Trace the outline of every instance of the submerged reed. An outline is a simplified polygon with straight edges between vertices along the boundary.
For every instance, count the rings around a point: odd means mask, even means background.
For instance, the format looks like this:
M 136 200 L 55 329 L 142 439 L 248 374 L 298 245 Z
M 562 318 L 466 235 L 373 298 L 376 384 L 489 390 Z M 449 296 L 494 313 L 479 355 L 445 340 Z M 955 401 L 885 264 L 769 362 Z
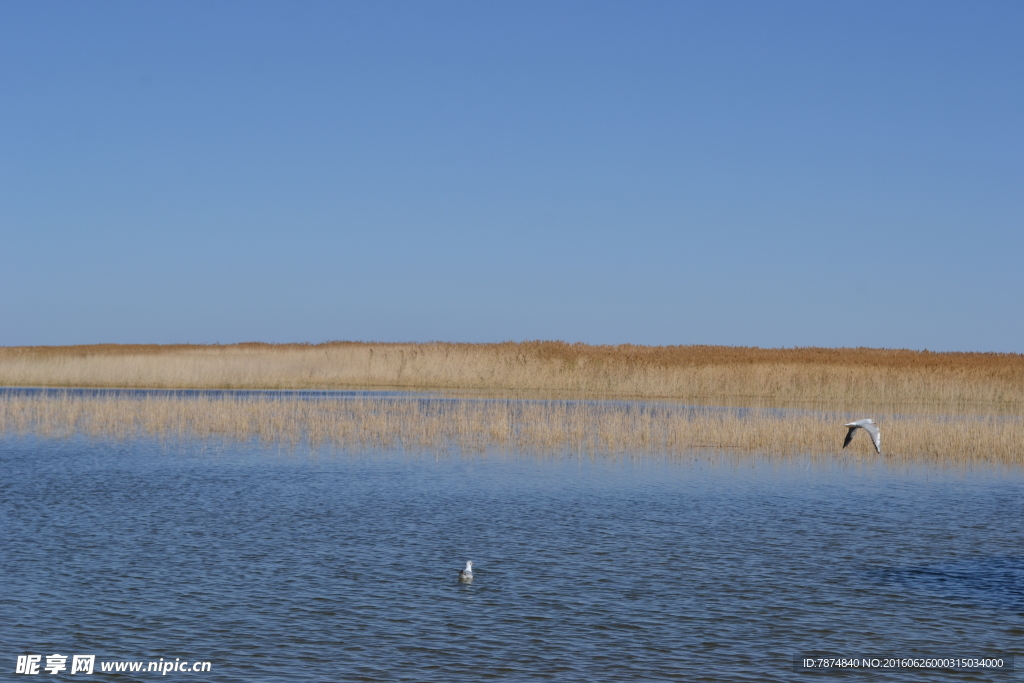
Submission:
M 356 449 L 375 448 L 484 450 L 495 449 L 541 452 L 671 454 L 710 449 L 773 456 L 788 456 L 840 454 L 900 461 L 924 461 L 948 465 L 995 464 L 1024 466 L 1024 420 L 1017 417 L 984 418 L 875 415 L 883 431 L 883 455 L 877 457 L 864 434 L 842 452 L 845 416 L 806 412 L 757 410 L 701 410 L 676 405 L 602 402 L 498 400 L 379 399 L 286 399 L 263 397 L 102 397 L 0 394 L 0 433 L 60 437 L 82 434 L 104 437 L 215 438 Z

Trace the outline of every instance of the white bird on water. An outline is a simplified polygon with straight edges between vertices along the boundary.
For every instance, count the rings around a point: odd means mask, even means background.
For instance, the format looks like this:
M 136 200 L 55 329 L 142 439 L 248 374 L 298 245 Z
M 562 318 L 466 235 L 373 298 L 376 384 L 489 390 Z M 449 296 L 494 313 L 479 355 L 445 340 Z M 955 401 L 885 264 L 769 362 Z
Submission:
M 869 433 L 876 452 L 881 453 L 880 446 L 880 430 L 872 419 L 861 419 L 850 423 L 844 424 L 844 426 L 849 428 L 844 441 L 843 448 L 850 444 L 856 430 L 862 428 Z
M 467 561 L 465 569 L 459 570 L 459 581 L 465 583 L 469 583 L 473 581 L 472 561 Z

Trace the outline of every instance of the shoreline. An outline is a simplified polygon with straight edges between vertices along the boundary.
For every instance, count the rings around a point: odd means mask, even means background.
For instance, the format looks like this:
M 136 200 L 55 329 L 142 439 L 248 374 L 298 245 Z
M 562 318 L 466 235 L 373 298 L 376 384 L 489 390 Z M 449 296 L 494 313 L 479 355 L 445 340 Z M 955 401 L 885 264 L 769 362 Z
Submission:
M 68 438 L 77 435 L 108 438 L 221 439 L 293 445 L 329 446 L 340 450 L 386 448 L 471 451 L 502 450 L 532 452 L 675 454 L 712 450 L 785 458 L 813 455 L 854 457 L 900 462 L 925 462 L 947 466 L 998 465 L 1024 468 L 1024 418 L 873 414 L 882 429 L 882 454 L 878 456 L 863 433 L 845 450 L 841 448 L 845 430 L 842 416 L 808 413 L 784 413 L 763 409 L 721 409 L 624 402 L 521 401 L 517 400 L 480 401 L 455 399 L 354 397 L 344 399 L 328 398 L 208 397 L 26 396 L 0 395 L 0 435 Z
M 443 392 L 461 396 L 536 398 L 652 400 L 737 406 L 911 409 L 916 412 L 1024 415 L 1024 354 L 942 353 L 878 349 L 770 349 L 698 346 L 673 347 L 609 346 L 540 342 L 488 344 L 428 343 L 421 344 L 334 342 L 320 345 L 287 344 L 185 345 L 108 345 L 57 347 L 0 347 L 0 386 L 16 387 L 214 390 L 323 390 Z

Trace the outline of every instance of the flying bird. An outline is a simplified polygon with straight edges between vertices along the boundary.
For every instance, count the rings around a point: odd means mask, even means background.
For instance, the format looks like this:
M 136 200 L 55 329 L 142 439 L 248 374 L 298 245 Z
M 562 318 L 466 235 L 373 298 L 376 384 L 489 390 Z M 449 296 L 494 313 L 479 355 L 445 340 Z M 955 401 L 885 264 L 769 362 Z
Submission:
M 463 583 L 469 583 L 473 581 L 472 561 L 467 561 L 466 566 L 464 569 L 459 570 L 459 581 Z
M 877 425 L 870 419 L 862 419 L 849 423 L 843 425 L 849 428 L 843 444 L 843 448 L 849 445 L 853 438 L 854 434 L 858 429 L 862 428 L 869 433 L 876 452 L 881 453 L 880 446 L 880 431 Z

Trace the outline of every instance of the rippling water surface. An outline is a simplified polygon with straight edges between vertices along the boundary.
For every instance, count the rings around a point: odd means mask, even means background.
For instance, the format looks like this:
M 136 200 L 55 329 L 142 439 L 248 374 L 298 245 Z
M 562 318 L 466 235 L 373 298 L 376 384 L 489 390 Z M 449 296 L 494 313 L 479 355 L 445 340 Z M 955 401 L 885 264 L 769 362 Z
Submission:
M 1024 641 L 1024 483 L 1021 473 L 734 461 L 436 454 L 289 452 L 252 446 L 0 438 L 0 642 L 2 671 L 13 672 L 17 654 L 96 654 L 98 672 L 85 680 L 340 681 L 558 680 L 563 681 L 698 680 L 793 680 L 793 656 L 818 651 L 848 656 L 1018 654 Z M 100 674 L 99 661 L 152 659 L 210 660 L 210 674 Z M 1019 680 L 1020 670 L 1011 673 L 859 672 L 853 678 L 899 680 Z M 456 583 L 457 571 L 470 558 L 479 572 L 471 586 Z

